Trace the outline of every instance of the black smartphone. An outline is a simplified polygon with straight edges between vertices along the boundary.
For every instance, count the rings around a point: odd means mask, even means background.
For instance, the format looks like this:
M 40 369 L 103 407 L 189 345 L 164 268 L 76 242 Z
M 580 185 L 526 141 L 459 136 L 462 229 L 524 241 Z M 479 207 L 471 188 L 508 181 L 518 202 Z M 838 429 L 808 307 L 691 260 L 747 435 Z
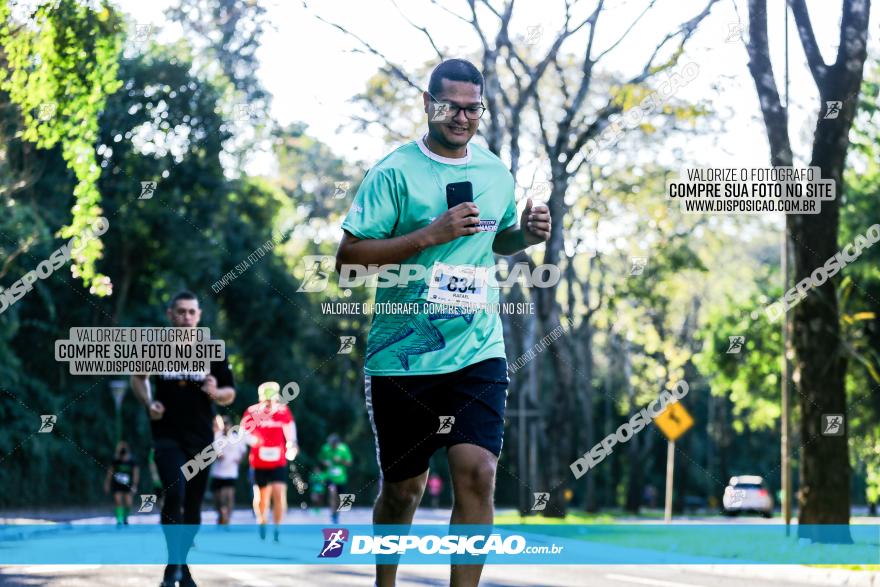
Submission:
M 473 187 L 471 181 L 469 181 L 451 183 L 446 185 L 446 195 L 448 208 L 451 208 L 463 202 L 473 202 Z

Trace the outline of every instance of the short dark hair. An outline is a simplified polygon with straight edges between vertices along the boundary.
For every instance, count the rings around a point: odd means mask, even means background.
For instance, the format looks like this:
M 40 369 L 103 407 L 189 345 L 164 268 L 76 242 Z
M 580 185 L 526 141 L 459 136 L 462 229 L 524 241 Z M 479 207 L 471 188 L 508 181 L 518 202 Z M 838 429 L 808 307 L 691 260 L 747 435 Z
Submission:
M 432 72 L 430 77 L 428 89 L 429 93 L 436 97 L 442 90 L 442 80 L 469 82 L 479 86 L 481 97 L 483 93 L 484 83 L 484 78 L 478 69 L 469 61 L 462 59 L 450 59 L 440 63 Z
M 188 290 L 181 290 L 172 297 L 169 303 L 168 308 L 174 308 L 177 301 L 182 300 L 194 300 L 198 303 L 198 299 L 195 294 Z

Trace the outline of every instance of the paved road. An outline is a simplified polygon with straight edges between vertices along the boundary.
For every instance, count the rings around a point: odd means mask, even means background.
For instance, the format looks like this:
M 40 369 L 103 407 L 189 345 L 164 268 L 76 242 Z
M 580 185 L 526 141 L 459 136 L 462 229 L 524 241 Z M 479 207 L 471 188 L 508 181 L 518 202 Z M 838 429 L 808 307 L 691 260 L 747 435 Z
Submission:
M 760 576 L 743 577 L 730 573 L 749 570 L 748 566 L 722 568 L 698 565 L 605 565 L 601 566 L 495 565 L 485 569 L 482 587 L 562 587 L 586 585 L 600 587 L 739 587 L 746 584 L 756 587 L 792 587 L 806 585 L 803 573 L 813 572 L 805 567 L 789 566 L 765 567 Z M 193 575 L 201 587 L 299 587 L 372 586 L 372 567 L 364 565 L 328 566 L 272 565 L 204 565 L 193 567 Z M 0 585 L 64 587 L 158 586 L 162 566 L 62 565 L 48 566 L 26 565 L 0 567 Z M 398 583 L 399 587 L 448 585 L 448 566 L 409 565 L 401 569 Z M 285 522 L 289 524 L 320 524 L 328 522 L 326 512 L 291 510 Z M 447 523 L 449 511 L 424 509 L 417 514 L 416 524 Z M 342 525 L 369 523 L 370 513 L 367 508 L 357 508 L 342 516 Z M 75 523 L 112 524 L 112 518 L 92 512 L 85 516 L 65 516 L 63 520 Z M 731 519 L 690 519 L 694 523 L 755 523 L 759 519 Z M 253 515 L 244 509 L 234 512 L 233 523 L 253 524 Z M 132 523 L 157 524 L 157 514 L 140 514 L 132 517 Z M 23 524 L 32 516 L 11 516 L 0 521 L 11 524 L 13 517 Z M 212 512 L 204 512 L 204 523 L 213 524 L 215 516 Z M 841 582 L 820 580 L 811 582 L 818 585 L 835 585 Z M 656 520 L 638 520 L 643 523 L 656 523 Z
M 0 512 L 0 524 L 29 524 L 47 522 L 68 522 L 84 524 L 115 524 L 111 507 L 97 509 L 73 509 L 65 511 L 39 512 L 30 511 L 12 512 Z M 717 515 L 692 515 L 677 515 L 674 520 L 676 524 L 760 524 L 775 525 L 782 524 L 783 520 L 778 515 L 768 520 L 758 516 L 742 516 L 730 518 Z M 305 510 L 290 508 L 285 518 L 284 524 L 314 524 L 329 523 L 329 515 L 325 507 L 319 514 L 310 508 Z M 413 523 L 420 524 L 449 523 L 450 509 L 419 508 Z M 355 507 L 350 512 L 341 514 L 340 518 L 341 524 L 371 524 L 371 509 L 367 507 Z M 612 524 L 655 524 L 664 523 L 661 517 L 617 517 Z M 232 524 L 255 524 L 253 511 L 241 508 L 234 511 L 232 517 Z M 133 513 L 130 518 L 131 523 L 157 524 L 159 519 L 158 513 L 149 513 L 141 514 Z M 880 517 L 859 516 L 851 519 L 852 524 L 880 524 Z M 217 517 L 215 512 L 205 509 L 202 513 L 203 524 L 215 524 Z M 514 513 L 514 510 L 505 509 L 497 511 L 498 515 Z
M 540 566 L 498 565 L 484 570 L 481 587 L 572 587 L 577 586 L 610 587 L 741 587 L 747 583 L 750 587 L 801 587 L 804 583 L 786 578 L 786 567 L 778 567 L 778 578 L 765 580 L 715 574 L 709 567 L 679 566 Z M 367 566 L 308 567 L 302 566 L 245 566 L 214 565 L 193 567 L 193 575 L 200 587 L 372 587 L 372 568 Z M 70 566 L 66 567 L 8 567 L 0 569 L 0 585 L 62 587 L 156 587 L 160 579 L 161 567 Z M 401 568 L 397 587 L 448 585 L 448 567 L 419 565 Z

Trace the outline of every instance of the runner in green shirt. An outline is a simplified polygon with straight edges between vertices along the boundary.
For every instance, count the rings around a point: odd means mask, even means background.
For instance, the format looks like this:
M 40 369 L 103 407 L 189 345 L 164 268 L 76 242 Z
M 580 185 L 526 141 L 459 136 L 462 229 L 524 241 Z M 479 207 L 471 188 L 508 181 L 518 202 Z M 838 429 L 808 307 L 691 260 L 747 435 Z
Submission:
M 338 435 L 334 433 L 329 436 L 327 441 L 319 451 L 319 460 L 325 468 L 323 478 L 327 485 L 331 520 L 334 524 L 338 522 L 339 495 L 346 493 L 346 484 L 348 479 L 347 470 L 352 464 L 352 457 L 349 447 L 341 441 Z
M 550 238 L 551 222 L 548 207 L 527 201 L 518 219 L 514 194 L 514 180 L 505 164 L 486 148 L 471 143 L 484 113 L 482 75 L 470 62 L 454 58 L 436 66 L 422 99 L 429 129 L 422 137 L 393 151 L 368 172 L 343 223 L 344 234 L 336 258 L 341 280 L 352 277 L 352 267 L 401 265 L 381 270 L 376 297 L 377 306 L 367 343 L 365 370 L 366 405 L 377 443 L 377 456 L 382 478 L 373 516 L 375 524 L 410 524 L 426 485 L 429 459 L 438 448 L 446 448 L 454 487 L 453 524 L 492 524 L 495 469 L 501 450 L 508 379 L 500 315 L 485 308 L 499 299 L 490 277 L 496 255 L 510 255 Z M 455 565 L 452 570 L 452 584 L 478 584 L 481 565 Z M 382 586 L 395 584 L 396 565 L 377 565 L 377 583 Z

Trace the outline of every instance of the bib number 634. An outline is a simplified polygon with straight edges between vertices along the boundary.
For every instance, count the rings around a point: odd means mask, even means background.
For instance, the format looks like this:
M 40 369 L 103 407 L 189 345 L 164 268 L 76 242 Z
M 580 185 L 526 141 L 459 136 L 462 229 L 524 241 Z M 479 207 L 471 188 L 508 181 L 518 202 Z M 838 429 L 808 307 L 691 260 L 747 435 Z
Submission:
M 462 305 L 485 304 L 487 300 L 487 268 L 470 265 L 451 265 L 438 262 L 434 265 L 427 297 L 427 301 L 436 303 Z

